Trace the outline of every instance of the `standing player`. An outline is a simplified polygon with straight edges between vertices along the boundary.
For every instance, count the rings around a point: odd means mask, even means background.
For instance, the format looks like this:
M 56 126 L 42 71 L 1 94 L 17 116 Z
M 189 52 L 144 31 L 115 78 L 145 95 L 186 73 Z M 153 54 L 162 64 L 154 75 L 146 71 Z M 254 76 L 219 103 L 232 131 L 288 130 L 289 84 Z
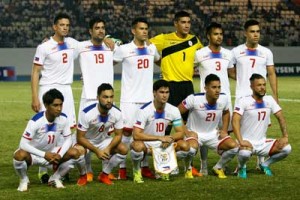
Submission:
M 137 18 L 132 23 L 132 27 L 131 31 L 134 36 L 133 42 L 122 45 L 115 51 L 114 57 L 114 61 L 118 62 L 122 62 L 121 95 L 120 106 L 124 120 L 124 131 L 122 141 L 129 146 L 134 122 L 134 117 L 137 110 L 144 104 L 152 100 L 153 99 L 152 92 L 154 62 L 159 60 L 160 57 L 155 46 L 151 43 L 148 47 L 146 43 L 148 39 L 148 22 L 143 18 Z M 126 179 L 126 165 L 125 162 L 120 165 L 119 178 Z M 144 176 L 155 178 L 151 172 L 148 167 L 145 167 L 142 172 Z M 147 166 L 147 163 L 144 164 Z
M 161 145 L 165 148 L 175 142 L 177 143 L 176 149 L 178 157 L 183 158 L 187 158 L 189 151 L 189 146 L 187 142 L 183 140 L 184 134 L 182 124 L 182 119 L 180 113 L 178 109 L 167 102 L 169 95 L 169 85 L 167 81 L 163 80 L 157 80 L 153 85 L 153 92 L 154 100 L 149 102 L 144 105 L 138 110 L 135 124 L 133 130 L 133 136 L 134 140 L 131 144 L 131 157 L 133 161 L 133 168 L 134 182 L 138 183 L 142 183 L 144 182 L 142 178 L 140 164 L 141 161 L 146 154 L 150 154 L 150 148 L 156 146 Z M 171 136 L 165 136 L 165 131 L 167 127 L 170 122 L 172 122 L 175 130 L 175 133 Z M 191 170 L 186 173 L 186 178 L 193 178 Z M 165 180 L 169 180 L 168 174 L 161 177 Z
M 248 20 L 244 25 L 245 35 L 246 39 L 246 43 L 234 48 L 232 51 L 233 55 L 233 63 L 236 69 L 236 81 L 237 79 L 236 88 L 236 100 L 241 97 L 251 95 L 252 93 L 249 80 L 252 74 L 255 73 L 262 75 L 265 79 L 268 76 L 272 92 L 274 98 L 278 103 L 278 95 L 277 80 L 276 73 L 273 60 L 273 55 L 271 51 L 267 48 L 259 45 L 260 35 L 260 31 L 259 22 L 255 20 Z M 259 170 L 259 163 L 263 162 L 265 158 L 261 157 L 257 159 L 257 167 Z
M 123 127 L 123 123 L 121 111 L 113 105 L 114 95 L 114 91 L 111 85 L 106 83 L 102 83 L 98 88 L 97 93 L 97 97 L 98 103 L 92 104 L 82 110 L 79 116 L 79 121 L 77 131 L 77 143 L 90 151 L 94 152 L 98 158 L 102 160 L 102 173 L 98 175 L 98 180 L 108 185 L 113 184 L 108 175 L 111 173 L 112 169 L 125 159 L 128 149 L 125 144 L 121 143 L 122 133 Z M 112 132 L 109 131 L 114 127 L 114 137 L 111 136 Z
M 268 176 L 272 176 L 272 172 L 268 166 L 283 159 L 289 155 L 291 151 L 291 147 L 288 143 L 288 134 L 285 120 L 280 107 L 272 96 L 266 96 L 266 80 L 261 74 L 253 74 L 250 79 L 251 84 L 251 88 L 253 92 L 251 95 L 238 99 L 235 105 L 233 117 L 233 127 L 234 133 L 239 143 L 240 147 L 238 158 L 239 164 L 238 176 L 242 178 L 247 178 L 246 163 L 248 161 L 252 154 L 263 156 L 270 156 L 267 160 L 260 164 L 260 169 Z M 279 123 L 282 135 L 281 139 L 272 139 L 266 138 L 266 134 L 269 123 L 270 113 L 274 113 Z
M 58 188 L 65 188 L 60 180 L 61 176 L 68 171 L 70 163 L 65 161 L 72 159 L 76 159 L 80 158 L 79 152 L 76 148 L 70 148 L 72 144 L 71 133 L 69 126 L 69 122 L 66 115 L 62 111 L 64 98 L 61 92 L 55 89 L 51 89 L 43 95 L 43 102 L 46 110 L 38 113 L 29 121 L 21 139 L 19 149 L 14 153 L 13 164 L 16 172 L 20 179 L 18 191 L 28 191 L 29 179 L 27 175 L 27 170 L 30 165 L 38 165 L 51 168 L 53 164 L 53 170 L 59 163 L 59 166 L 55 173 L 50 178 L 48 184 Z M 63 138 L 63 142 L 59 147 L 59 140 L 62 134 Z
M 220 178 L 227 178 L 223 170 L 224 165 L 232 159 L 238 153 L 238 145 L 228 134 L 228 128 L 230 119 L 230 115 L 228 105 L 228 98 L 225 94 L 221 93 L 220 94 L 221 86 L 220 78 L 216 75 L 210 73 L 205 79 L 205 93 L 194 94 L 190 95 L 178 106 L 181 113 L 185 113 L 190 110 L 186 127 L 187 127 L 188 140 L 195 153 L 199 146 L 205 146 L 214 150 L 222 156 L 213 168 L 213 172 Z M 218 130 L 219 123 L 222 119 L 222 128 Z M 196 136 L 196 140 L 192 138 Z
M 97 87 L 103 83 L 108 83 L 113 85 L 114 76 L 113 61 L 113 51 L 104 42 L 106 32 L 105 31 L 105 23 L 100 17 L 95 17 L 90 20 L 89 25 L 89 32 L 91 36 L 90 40 L 79 42 L 78 46 L 79 60 L 83 81 L 83 85 L 81 99 L 79 109 L 79 113 L 87 106 L 92 104 L 97 103 Z M 93 173 L 91 165 L 91 153 L 86 154 L 87 176 L 89 182 L 93 180 Z
M 206 28 L 206 35 L 209 41 L 209 45 L 201 49 L 196 51 L 195 62 L 199 64 L 200 80 L 201 78 L 200 87 L 200 92 L 205 92 L 205 86 L 204 82 L 206 77 L 210 74 L 216 74 L 220 78 L 221 84 L 221 92 L 226 94 L 228 98 L 228 105 L 230 113 L 230 116 L 232 116 L 232 108 L 230 86 L 228 77 L 235 79 L 235 72 L 232 64 L 231 63 L 232 55 L 231 51 L 222 47 L 221 45 L 223 41 L 223 30 L 221 24 L 213 22 Z M 203 146 L 200 147 L 201 159 L 201 168 L 200 172 L 204 175 L 208 175 L 207 164 L 207 157 L 208 149 Z M 231 123 L 229 123 L 229 127 L 228 132 L 232 131 Z
M 108 83 L 112 85 L 114 80 L 113 57 L 113 52 L 103 41 L 105 37 L 105 23 L 100 17 L 95 17 L 90 20 L 89 25 L 89 32 L 91 36 L 90 40 L 79 42 L 78 46 L 79 60 L 83 81 L 83 85 L 80 105 L 79 112 L 84 108 L 96 102 L 97 102 L 97 95 L 95 91 L 97 91 L 97 87 L 103 83 Z
M 161 34 L 154 37 L 150 39 L 150 43 L 154 43 L 160 53 L 161 51 L 161 66 L 160 64 L 162 75 L 164 80 L 168 81 L 170 85 L 170 97 L 168 101 L 171 105 L 177 106 L 184 99 L 189 95 L 194 93 L 193 83 L 194 65 L 195 54 L 196 50 L 202 48 L 203 46 L 198 38 L 194 35 L 189 34 L 191 26 L 191 19 L 190 14 L 184 11 L 180 11 L 175 14 L 174 20 L 174 26 L 177 31 L 167 34 Z M 166 129 L 166 134 L 170 134 L 172 127 L 171 125 Z M 193 167 L 193 174 L 196 176 L 201 175 Z M 188 113 L 184 115 L 181 116 L 185 122 L 187 119 Z
M 56 88 L 63 93 L 65 100 L 65 106 L 63 107 L 63 111 L 68 117 L 70 128 L 72 129 L 76 126 L 76 122 L 74 102 L 71 86 L 73 78 L 75 51 L 78 42 L 72 38 L 66 37 L 69 32 L 70 26 L 70 18 L 68 15 L 60 13 L 54 19 L 53 26 L 54 34 L 49 40 L 43 43 L 38 46 L 34 58 L 31 77 L 32 101 L 32 109 L 36 112 L 46 109 L 41 104 L 43 94 L 51 88 Z M 42 180 L 47 181 L 46 169 L 40 168 L 39 176 Z M 46 178 L 41 178 L 44 174 Z

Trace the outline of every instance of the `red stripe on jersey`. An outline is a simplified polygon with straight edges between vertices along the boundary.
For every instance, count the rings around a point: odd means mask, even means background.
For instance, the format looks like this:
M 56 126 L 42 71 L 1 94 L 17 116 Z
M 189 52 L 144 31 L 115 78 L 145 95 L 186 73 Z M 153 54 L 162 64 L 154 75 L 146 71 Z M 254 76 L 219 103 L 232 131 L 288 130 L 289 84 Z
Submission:
M 32 139 L 33 138 L 28 138 L 24 136 L 22 137 L 24 138 L 31 141 Z

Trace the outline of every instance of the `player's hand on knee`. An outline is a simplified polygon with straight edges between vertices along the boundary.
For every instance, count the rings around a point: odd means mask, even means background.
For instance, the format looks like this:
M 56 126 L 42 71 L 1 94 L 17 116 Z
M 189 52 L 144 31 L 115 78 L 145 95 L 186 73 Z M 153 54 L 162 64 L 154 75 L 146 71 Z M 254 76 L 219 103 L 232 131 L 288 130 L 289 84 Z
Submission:
M 240 149 L 243 149 L 252 150 L 252 148 L 253 148 L 251 143 L 250 142 L 246 140 L 241 140 L 243 141 L 239 142 Z

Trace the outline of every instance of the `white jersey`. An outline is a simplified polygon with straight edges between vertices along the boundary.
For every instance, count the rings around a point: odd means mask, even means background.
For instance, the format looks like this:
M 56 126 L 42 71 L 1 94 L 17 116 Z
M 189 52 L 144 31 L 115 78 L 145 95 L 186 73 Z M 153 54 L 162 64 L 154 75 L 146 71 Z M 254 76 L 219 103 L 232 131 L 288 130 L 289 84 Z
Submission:
M 51 37 L 49 40 L 39 45 L 37 48 L 33 63 L 42 66 L 41 75 L 40 82 L 39 80 L 39 85 L 46 85 L 59 84 L 64 85 L 73 83 L 74 60 L 77 55 L 77 51 L 76 51 L 78 43 L 75 39 L 68 37 L 65 38 L 63 43 L 58 43 Z
M 114 57 L 114 61 L 118 62 L 122 62 L 121 95 L 120 102 L 126 102 L 145 103 L 151 101 L 153 98 L 152 88 L 153 84 L 154 61 L 158 61 L 160 57 L 155 46 L 156 45 L 151 44 L 148 46 L 145 45 L 143 48 L 139 48 L 132 42 L 127 44 L 121 45 L 115 52 Z
M 244 44 L 242 44 L 232 50 L 233 56 L 233 62 L 236 66 L 236 71 L 237 75 L 236 76 L 237 80 L 236 87 L 236 98 L 244 96 L 252 95 L 252 91 L 250 87 L 250 77 L 255 73 L 259 74 L 266 78 L 267 74 L 267 66 L 274 66 L 273 56 L 272 52 L 267 48 L 260 45 L 255 49 L 250 49 Z
M 234 112 L 242 116 L 240 124 L 241 124 L 240 130 L 243 140 L 248 140 L 254 145 L 260 145 L 264 143 L 266 139 L 266 134 L 269 123 L 271 113 L 276 113 L 281 110 L 280 106 L 276 102 L 272 96 L 263 96 L 263 102 L 257 102 L 252 96 L 248 96 L 244 97 L 238 99 L 235 105 Z
M 179 109 L 176 107 L 168 103 L 167 102 L 163 111 L 157 111 L 152 101 L 148 103 L 147 103 L 143 106 L 137 111 L 136 120 L 134 126 L 144 130 L 145 133 L 158 136 L 163 136 L 165 135 L 165 131 L 169 123 L 172 122 L 174 127 L 183 125 L 182 124 L 182 120 Z
M 83 83 L 82 98 L 89 99 L 96 99 L 97 95 L 97 87 L 103 83 L 108 83 L 113 85 L 114 76 L 113 61 L 113 52 L 105 44 L 97 46 L 93 45 L 89 39 L 88 41 L 84 41 L 79 43 L 78 45 L 79 61 L 83 79 Z
M 227 69 L 228 70 L 229 68 L 233 68 L 232 61 L 232 55 L 231 51 L 222 47 L 221 46 L 220 52 L 212 52 L 212 50 L 207 46 L 197 51 L 196 50 L 195 63 L 199 63 L 199 71 L 201 80 L 200 85 L 200 90 L 201 92 L 205 92 L 204 85 L 205 87 L 205 80 L 206 76 L 210 74 L 214 74 L 218 76 L 220 78 L 221 86 L 221 92 L 226 93 L 230 99 L 231 96 L 230 91 L 230 87 L 229 82 Z
M 54 122 L 50 123 L 47 119 L 45 115 L 45 111 L 42 111 L 33 116 L 31 120 L 29 121 L 25 130 L 22 137 L 30 141 L 29 144 L 34 147 L 44 152 L 49 151 L 50 151 L 55 147 L 57 146 L 58 142 L 58 140 L 61 136 L 66 137 L 70 136 L 71 134 L 69 123 L 66 115 L 62 113 L 60 116 L 55 118 Z
M 228 106 L 228 100 L 226 95 L 222 93 L 219 97 L 215 105 L 209 105 L 207 101 L 205 93 L 200 93 L 194 94 L 189 95 L 186 99 L 182 101 L 184 107 L 189 110 L 188 120 L 186 125 L 189 130 L 197 132 L 199 137 L 205 137 L 210 135 L 216 133 L 219 123 L 222 119 L 223 112 L 229 109 Z
M 121 111 L 116 107 L 114 106 L 109 110 L 107 115 L 105 116 L 101 115 L 98 109 L 98 103 L 95 103 L 83 109 L 80 113 L 78 123 L 78 129 L 82 131 L 87 132 L 86 133 L 85 137 L 94 145 L 96 145 L 100 143 L 106 139 L 111 137 L 111 130 L 116 129 L 122 129 L 123 127 L 123 123 Z

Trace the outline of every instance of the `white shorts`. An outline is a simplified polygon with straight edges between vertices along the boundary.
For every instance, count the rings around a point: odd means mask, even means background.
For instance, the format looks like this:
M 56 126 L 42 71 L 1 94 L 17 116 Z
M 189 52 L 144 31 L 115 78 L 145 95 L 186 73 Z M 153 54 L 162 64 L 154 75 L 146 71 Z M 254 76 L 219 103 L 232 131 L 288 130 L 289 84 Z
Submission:
M 198 132 L 198 142 L 200 146 L 205 146 L 213 150 L 219 154 L 223 153 L 222 152 L 219 148 L 220 144 L 221 144 L 226 140 L 232 137 L 228 136 L 227 136 L 221 139 L 219 139 L 219 135 L 217 131 L 215 132 L 210 134 L 209 137 L 203 137 L 203 133 L 201 136 Z
M 270 156 L 270 152 L 273 146 L 275 145 L 276 139 L 266 139 L 265 142 L 259 145 L 253 145 L 250 140 L 249 142 L 252 144 L 253 148 L 252 153 L 259 156 Z
M 144 143 L 147 149 L 147 154 L 151 154 L 151 149 L 149 148 L 154 147 L 159 147 L 163 144 L 162 143 L 161 141 L 144 141 Z
M 32 158 L 32 162 L 31 165 L 35 165 L 44 166 L 49 168 L 53 165 L 52 164 L 48 164 L 50 163 L 44 158 L 33 154 L 30 154 L 31 158 Z M 52 150 L 50 151 L 53 153 L 58 153 L 60 151 L 61 147 L 56 147 Z
M 124 129 L 127 129 L 132 130 L 135 122 L 136 117 L 136 113 L 140 107 L 141 107 L 146 103 L 135 103 L 121 102 L 120 104 L 120 108 L 122 113 L 124 126 Z
M 76 121 L 75 108 L 73 95 L 71 85 L 41 85 L 39 89 L 39 97 L 42 107 L 41 105 L 41 110 L 45 110 L 42 99 L 43 94 L 50 90 L 54 88 L 58 90 L 63 94 L 64 98 L 64 100 L 62 112 L 66 114 L 68 118 L 71 129 L 72 128 L 76 126 Z

